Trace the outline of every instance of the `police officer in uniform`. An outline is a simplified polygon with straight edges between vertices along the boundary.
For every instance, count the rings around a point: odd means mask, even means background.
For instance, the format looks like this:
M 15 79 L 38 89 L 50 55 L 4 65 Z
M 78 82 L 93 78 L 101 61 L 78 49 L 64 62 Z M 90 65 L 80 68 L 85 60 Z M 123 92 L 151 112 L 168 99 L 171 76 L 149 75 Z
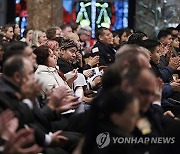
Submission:
M 111 31 L 107 28 L 102 27 L 98 29 L 96 35 L 97 42 L 96 43 L 92 49 L 92 53 L 91 56 L 96 56 L 96 55 L 100 56 L 99 63 L 100 66 L 108 66 L 108 65 L 113 63 L 115 60 L 115 52 L 112 46 L 113 41 L 113 37 Z

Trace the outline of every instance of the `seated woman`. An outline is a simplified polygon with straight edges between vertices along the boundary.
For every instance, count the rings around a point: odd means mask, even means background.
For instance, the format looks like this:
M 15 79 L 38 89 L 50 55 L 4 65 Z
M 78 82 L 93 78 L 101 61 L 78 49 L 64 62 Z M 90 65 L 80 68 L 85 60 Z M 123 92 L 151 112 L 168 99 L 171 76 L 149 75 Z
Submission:
M 58 71 L 56 68 L 57 62 L 57 58 L 54 54 L 53 52 L 49 47 L 42 45 L 34 50 L 34 54 L 35 53 L 37 57 L 37 61 L 38 67 L 36 71 L 35 72 L 35 76 L 43 85 L 42 90 L 44 94 L 45 94 L 47 90 L 52 90 L 54 88 L 61 86 L 66 86 L 69 90 L 70 88 L 65 80 L 61 79 L 63 78 L 59 76 Z
M 42 45 L 48 46 L 53 52 L 56 57 L 58 58 L 58 57 L 60 53 L 59 47 L 59 43 L 56 41 L 52 40 L 48 40 L 44 42 L 43 41 Z
M 32 47 L 36 47 L 35 48 L 40 46 L 42 44 L 47 41 L 46 33 L 43 31 L 39 30 L 35 30 L 33 33 L 32 43 Z

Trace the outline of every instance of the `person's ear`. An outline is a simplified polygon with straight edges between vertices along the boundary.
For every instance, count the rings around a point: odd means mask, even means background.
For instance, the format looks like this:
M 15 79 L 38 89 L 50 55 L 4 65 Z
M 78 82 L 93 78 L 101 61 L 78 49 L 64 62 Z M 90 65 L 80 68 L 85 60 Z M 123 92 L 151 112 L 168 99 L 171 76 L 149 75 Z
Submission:
M 19 72 L 15 72 L 13 75 L 13 79 L 16 83 L 20 83 L 21 79 L 21 75 L 22 76 Z
M 99 35 L 99 40 L 102 41 L 103 39 L 103 35 Z
M 65 50 L 64 49 L 60 49 L 60 56 L 63 56 L 65 52 Z
M 163 43 L 164 43 L 165 37 L 163 37 L 159 40 Z

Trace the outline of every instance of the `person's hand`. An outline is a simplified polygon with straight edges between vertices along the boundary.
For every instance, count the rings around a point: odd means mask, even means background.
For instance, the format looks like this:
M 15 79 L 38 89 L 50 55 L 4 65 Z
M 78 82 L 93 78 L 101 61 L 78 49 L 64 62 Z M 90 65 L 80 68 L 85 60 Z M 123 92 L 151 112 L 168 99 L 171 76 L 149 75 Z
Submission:
M 11 136 L 10 140 L 5 144 L 4 152 L 8 154 L 36 154 L 42 151 L 42 148 L 35 144 L 33 144 L 34 140 L 34 131 L 31 129 L 29 130 L 23 129 L 19 130 L 18 132 Z M 27 146 L 30 145 L 32 146 Z
M 78 76 L 78 72 L 77 69 L 75 69 L 72 71 L 72 75 L 73 74 L 75 75 L 73 77 L 66 80 L 66 82 L 69 84 L 67 85 L 71 85 L 74 81 L 75 80 L 76 80 Z
M 179 70 L 180 70 L 180 66 L 176 69 Z
M 164 83 L 163 83 L 162 79 L 158 78 L 156 79 L 156 83 L 155 96 L 154 101 L 158 101 L 161 102 L 162 92 L 163 87 Z
M 76 109 L 78 106 L 79 108 L 80 102 L 78 102 L 79 97 L 70 96 L 66 96 L 59 105 L 56 109 L 56 111 L 61 113 L 67 111 L 71 109 Z
M 11 130 L 12 130 L 12 134 L 14 129 L 14 128 L 13 126 L 13 131 L 12 128 L 10 131 L 9 129 L 9 125 L 12 123 L 9 121 L 13 120 L 14 116 L 14 114 L 11 110 L 7 110 L 3 112 L 0 114 L 0 136 L 3 137 L 1 136 L 6 136 L 5 139 L 8 140 L 7 136 L 5 134 L 10 134 L 8 136 L 11 135 Z
M 0 116 L 0 132 L 1 138 L 2 138 L 7 141 L 8 141 L 11 135 L 16 132 L 17 129 L 19 125 L 18 119 L 15 116 L 14 118 L 14 114 L 11 110 L 7 110 L 3 112 L 2 112 Z
M 60 130 L 55 132 L 52 134 L 52 140 L 51 145 L 54 146 L 59 146 L 63 147 L 68 140 L 68 138 L 64 136 L 60 135 L 62 134 L 62 131 Z
M 34 100 L 36 96 L 40 96 L 40 92 L 42 88 L 42 84 L 37 80 L 36 82 L 33 80 L 25 80 L 27 79 L 23 80 L 23 82 L 21 87 L 21 91 L 22 99 L 28 98 L 29 99 L 33 101 L 34 101 Z
M 100 76 L 98 76 L 94 78 L 93 83 L 94 87 L 99 87 L 101 85 L 102 81 L 102 77 Z
M 48 107 L 49 107 L 53 110 L 54 110 L 62 104 L 63 99 L 67 96 L 71 94 L 71 93 L 68 88 L 64 86 L 60 86 L 60 87 L 54 89 L 52 93 L 51 94 L 48 104 L 47 103 Z
M 90 77 L 93 73 L 93 71 L 91 70 L 86 70 L 88 71 L 84 71 L 83 73 L 87 78 Z
M 166 45 L 165 47 L 164 45 L 164 52 L 167 56 L 167 53 L 169 55 L 171 51 L 170 49 L 170 45 Z
M 94 97 L 85 97 L 85 95 L 82 99 L 83 102 L 86 103 L 91 103 L 93 101 Z
M 162 115 L 167 116 L 174 118 L 175 118 L 175 116 L 171 111 L 168 111 L 164 112 L 165 113 Z
M 80 67 L 82 67 L 83 66 L 82 57 L 81 53 L 77 52 L 76 54 L 76 58 Z
M 88 60 L 87 64 L 91 66 L 92 67 L 98 64 L 99 62 L 99 56 L 94 56 L 96 57 L 90 57 Z
M 99 70 L 103 70 L 107 68 L 109 66 L 99 66 Z
M 169 61 L 173 54 L 169 46 L 167 47 L 166 60 L 167 61 Z
M 173 91 L 178 92 L 180 92 L 180 83 L 176 81 L 174 81 L 170 83 L 171 87 L 172 87 Z M 178 81 L 179 81 L 179 80 L 178 79 Z
M 17 118 L 15 117 L 5 123 L 5 126 L 3 127 L 7 128 L 3 130 L 5 131 L 2 131 L 2 135 L 1 136 L 4 140 L 8 141 L 11 136 L 11 135 L 15 133 L 19 125 L 19 122 Z
M 180 79 L 178 79 L 174 81 L 177 83 L 180 83 Z
M 180 58 L 178 57 L 172 57 L 174 58 L 170 58 L 169 65 L 168 66 L 175 70 L 180 66 Z
M 92 47 L 85 47 L 84 50 L 84 55 L 89 54 L 91 53 Z

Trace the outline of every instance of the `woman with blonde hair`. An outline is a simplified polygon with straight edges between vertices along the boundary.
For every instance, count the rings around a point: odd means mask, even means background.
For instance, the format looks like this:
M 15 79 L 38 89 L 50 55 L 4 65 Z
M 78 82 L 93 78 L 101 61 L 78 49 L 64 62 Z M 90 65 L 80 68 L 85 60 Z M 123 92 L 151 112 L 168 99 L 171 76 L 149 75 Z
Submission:
M 33 33 L 32 46 L 38 47 L 43 43 L 47 41 L 46 33 L 43 31 L 39 30 L 35 30 Z

